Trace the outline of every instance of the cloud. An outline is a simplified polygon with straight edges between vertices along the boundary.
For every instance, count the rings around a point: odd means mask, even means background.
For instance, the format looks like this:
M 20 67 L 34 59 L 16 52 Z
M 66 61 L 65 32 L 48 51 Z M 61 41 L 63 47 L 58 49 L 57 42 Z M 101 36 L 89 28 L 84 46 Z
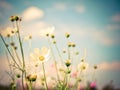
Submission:
M 102 62 L 102 63 L 97 66 L 99 66 L 99 70 L 115 70 L 120 71 L 120 61 L 114 61 L 112 62 Z
M 117 24 L 110 24 L 112 25 L 108 25 L 106 28 L 109 30 L 116 30 L 120 29 L 120 26 Z
M 95 40 L 103 44 L 108 46 L 113 44 L 114 42 L 113 38 L 112 38 L 105 32 L 100 31 L 96 31 L 95 33 L 94 31 L 93 37 Z
M 116 22 L 120 22 L 120 13 L 118 14 L 117 14 L 112 17 L 112 21 Z
M 22 30 L 21 33 L 23 36 L 29 35 L 29 34 L 33 36 L 34 37 L 40 37 L 40 30 L 41 30 L 50 26 L 52 26 L 52 25 L 43 21 L 37 21 L 39 22 L 27 23 L 23 24 L 23 28 L 20 30 Z M 32 26 L 32 27 L 31 28 L 31 26 Z
M 63 10 L 62 11 L 67 9 L 67 5 L 64 3 L 57 3 L 54 5 L 54 9 L 55 8 L 59 10 Z
M 4 56 L 0 56 L 0 84 L 1 84 L 5 85 L 10 83 L 10 81 L 11 81 L 9 77 L 5 71 L 9 71 L 8 63 L 6 58 Z M 4 82 L 1 81 L 5 80 L 4 81 Z
M 4 17 L 5 18 L 9 16 L 6 16 L 10 14 L 7 12 L 11 11 L 12 7 L 13 9 L 12 5 L 7 2 L 3 1 L 0 1 L 0 21 L 4 21 Z
M 30 7 L 28 8 L 24 11 L 23 12 L 22 16 L 24 21 L 30 21 L 39 19 L 43 17 L 44 15 L 44 14 L 43 10 L 40 9 L 36 7 Z
M 7 10 L 8 10 L 12 9 L 12 5 L 11 5 L 7 2 L 4 1 L 0 1 L 0 9 Z
M 85 6 L 83 5 L 77 5 L 79 6 L 75 6 L 75 11 L 79 13 L 84 13 L 85 11 Z

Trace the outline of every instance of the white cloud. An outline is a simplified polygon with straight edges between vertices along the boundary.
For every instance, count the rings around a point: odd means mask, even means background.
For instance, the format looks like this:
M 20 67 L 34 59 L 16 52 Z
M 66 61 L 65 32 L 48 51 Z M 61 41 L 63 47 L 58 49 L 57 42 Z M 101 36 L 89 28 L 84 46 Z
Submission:
M 5 71 L 9 71 L 8 63 L 6 58 L 4 56 L 0 56 L 0 84 L 7 85 L 5 84 L 9 84 L 10 80 L 11 82 L 10 78 Z M 4 82 L 1 81 L 5 80 L 4 81 Z
M 57 3 L 54 5 L 54 9 L 55 8 L 59 10 L 66 10 L 67 9 L 67 5 L 64 3 Z
M 99 70 L 116 70 L 120 71 L 120 61 L 114 61 L 112 62 L 102 62 L 102 63 L 97 66 L 99 66 Z
M 39 22 L 27 23 L 23 24 L 23 25 L 21 33 L 23 36 L 30 35 L 32 35 L 34 37 L 40 37 L 40 30 L 41 30 L 50 26 L 52 26 L 52 25 L 47 23 L 43 21 L 37 21 Z
M 107 28 L 109 30 L 116 30 L 120 29 L 120 26 L 116 24 L 110 24 L 112 25 L 108 25 Z
M 113 44 L 114 42 L 113 38 L 110 38 L 110 36 L 107 36 L 109 35 L 104 32 L 100 31 L 96 31 L 95 33 L 94 31 L 93 37 L 95 40 L 105 45 L 109 45 L 108 46 Z
M 76 12 L 80 13 L 84 13 L 85 11 L 85 6 L 81 5 L 79 5 L 75 7 Z
M 6 2 L 3 0 L 1 1 L 0 2 L 0 21 L 5 19 L 7 17 L 5 16 L 9 17 L 6 15 L 10 14 L 8 12 L 12 10 L 13 6 L 12 8 L 12 5 L 7 2 Z
M 120 14 L 117 14 L 112 17 L 112 21 L 116 22 L 120 22 Z
M 30 21 L 38 19 L 43 17 L 44 15 L 44 14 L 43 10 L 40 9 L 36 7 L 30 7 L 28 8 L 24 11 L 23 12 L 22 16 L 24 21 Z
M 12 7 L 9 3 L 4 1 L 0 1 L 0 7 L 1 9 L 10 10 Z

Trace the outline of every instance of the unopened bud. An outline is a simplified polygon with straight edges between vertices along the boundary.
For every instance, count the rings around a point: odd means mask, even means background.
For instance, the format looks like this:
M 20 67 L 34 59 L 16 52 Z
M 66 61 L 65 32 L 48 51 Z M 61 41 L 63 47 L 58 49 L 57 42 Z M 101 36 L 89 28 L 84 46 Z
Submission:
M 51 38 L 55 38 L 55 35 L 53 34 L 52 33 Z
M 97 65 L 94 65 L 94 69 L 97 69 L 98 68 Z
M 10 19 L 11 22 L 14 22 L 14 16 L 11 16 Z
M 68 67 L 71 65 L 71 61 L 70 60 L 66 60 L 65 65 L 66 63 L 67 68 Z
M 19 17 L 18 16 L 14 16 L 14 20 L 17 21 L 19 20 Z
M 67 39 L 68 37 L 69 39 L 70 35 L 67 31 L 65 35 Z
M 56 41 L 54 39 L 53 44 L 56 44 Z
M 19 78 L 20 78 L 20 74 L 17 74 L 16 77 Z

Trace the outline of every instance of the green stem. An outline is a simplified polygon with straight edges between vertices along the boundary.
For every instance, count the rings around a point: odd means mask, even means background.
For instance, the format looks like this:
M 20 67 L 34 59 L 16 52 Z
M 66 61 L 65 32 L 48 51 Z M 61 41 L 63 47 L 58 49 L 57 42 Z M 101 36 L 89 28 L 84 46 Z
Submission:
M 18 36 L 20 47 L 22 56 L 23 64 L 23 70 L 25 68 L 25 64 L 24 55 L 22 44 L 20 34 L 18 24 L 16 20 L 16 23 L 18 32 Z
M 29 90 L 33 90 L 32 87 L 32 82 L 30 80 L 29 85 Z
M 6 45 L 6 43 L 2 36 L 1 37 L 1 33 L 0 36 L 6 48 L 12 59 L 18 67 L 19 69 L 20 67 L 13 56 L 9 49 Z
M 68 56 L 68 60 L 70 60 L 70 49 L 68 45 L 67 44 Z M 69 40 L 67 38 L 67 43 L 69 43 Z
M 60 84 L 60 78 L 58 72 L 57 62 L 56 62 L 55 58 L 52 47 L 51 43 L 49 38 L 48 37 L 48 42 L 50 46 L 51 51 L 53 58 L 55 66 L 57 77 L 57 78 Z
M 59 56 L 62 64 L 64 65 L 64 63 L 62 57 L 58 48 L 57 44 L 55 44 L 55 46 L 57 50 Z
M 16 88 L 13 84 L 12 86 L 12 90 L 16 90 Z
M 26 71 L 24 71 L 25 69 L 25 65 L 24 54 L 23 50 L 22 43 L 19 30 L 18 22 L 16 20 L 16 24 L 18 32 L 18 36 L 20 47 L 21 53 L 22 55 L 23 65 L 22 78 L 22 82 L 23 90 L 25 90 L 24 83 L 24 79 L 23 81 L 24 77 L 24 73 L 25 75 L 25 79 L 26 77 Z
M 20 59 L 16 50 L 14 49 L 15 54 L 20 64 L 21 66 L 22 64 L 22 63 Z
M 44 62 L 42 62 L 42 65 L 44 77 L 45 80 L 46 90 L 48 90 L 48 87 L 46 78 L 45 71 Z
M 22 86 L 23 90 L 25 90 L 24 83 L 24 72 L 22 70 Z

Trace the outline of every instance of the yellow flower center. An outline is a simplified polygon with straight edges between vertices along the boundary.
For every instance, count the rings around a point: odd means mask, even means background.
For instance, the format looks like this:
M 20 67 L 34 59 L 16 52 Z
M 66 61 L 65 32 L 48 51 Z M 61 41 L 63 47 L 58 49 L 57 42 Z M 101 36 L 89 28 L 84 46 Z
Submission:
M 40 61 L 44 61 L 45 60 L 44 56 L 40 56 L 39 59 Z

